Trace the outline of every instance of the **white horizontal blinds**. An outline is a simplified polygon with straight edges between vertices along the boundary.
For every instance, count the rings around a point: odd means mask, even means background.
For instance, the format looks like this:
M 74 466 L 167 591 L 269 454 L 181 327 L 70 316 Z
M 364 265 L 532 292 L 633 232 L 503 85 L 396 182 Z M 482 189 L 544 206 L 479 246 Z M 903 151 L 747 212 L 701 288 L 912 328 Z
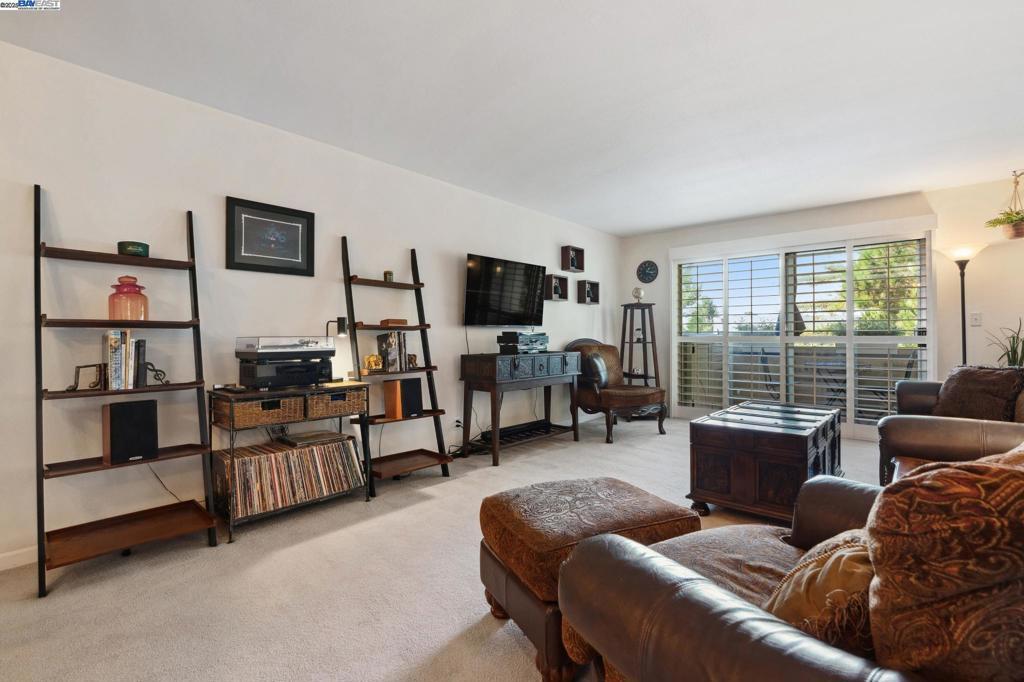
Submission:
M 854 335 L 911 336 L 925 336 L 927 332 L 927 259 L 925 238 L 853 247 L 852 259 L 854 290 Z
M 679 265 L 678 287 L 679 315 L 679 335 L 712 334 L 721 334 L 724 303 L 724 268 L 722 259 Z
M 809 343 L 799 342 L 786 344 L 787 397 L 785 401 L 796 404 L 834 409 L 841 409 L 844 422 L 846 417 L 847 393 L 847 370 L 846 345 L 841 343 Z
M 860 424 L 873 424 L 883 417 L 896 411 L 895 385 L 898 381 L 914 379 L 925 379 L 927 375 L 926 344 L 910 343 L 873 343 L 861 342 L 854 345 L 854 395 L 855 409 L 854 422 Z
M 812 335 L 841 336 L 846 334 L 847 317 L 846 290 L 847 257 L 845 247 L 832 248 L 786 253 L 785 262 L 786 334 L 792 336 L 808 336 Z
M 754 400 L 774 402 L 779 400 L 780 345 L 776 342 L 764 343 L 730 343 L 728 362 L 728 401 L 730 405 L 749 400 Z
M 713 409 L 721 409 L 723 400 L 723 344 L 715 342 L 710 343 L 702 342 L 697 343 L 681 342 L 678 346 L 677 404 L 680 406 Z
M 759 256 L 734 258 L 728 260 L 728 331 L 730 335 L 745 335 L 770 336 L 779 334 L 780 293 L 779 254 L 771 254 Z

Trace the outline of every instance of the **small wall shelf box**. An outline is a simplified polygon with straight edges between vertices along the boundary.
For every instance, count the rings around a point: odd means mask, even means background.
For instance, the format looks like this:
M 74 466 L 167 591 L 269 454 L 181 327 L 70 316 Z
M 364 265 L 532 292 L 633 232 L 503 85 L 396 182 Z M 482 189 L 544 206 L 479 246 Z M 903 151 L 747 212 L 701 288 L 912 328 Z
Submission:
M 544 300 L 553 301 L 569 301 L 569 282 L 568 277 L 552 274 L 546 274 L 544 282 Z
M 579 247 L 568 245 L 561 248 L 561 270 L 574 273 L 584 272 L 585 268 L 585 257 L 584 250 Z
M 577 302 L 581 304 L 592 305 L 600 304 L 600 285 L 597 281 L 582 280 L 578 280 L 577 285 Z

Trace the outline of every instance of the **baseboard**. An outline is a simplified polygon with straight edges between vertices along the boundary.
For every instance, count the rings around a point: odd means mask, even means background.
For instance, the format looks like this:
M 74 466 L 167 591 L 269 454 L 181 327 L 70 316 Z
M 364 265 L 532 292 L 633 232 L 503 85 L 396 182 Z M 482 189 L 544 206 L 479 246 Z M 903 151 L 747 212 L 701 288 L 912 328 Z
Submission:
M 14 550 L 0 554 L 0 571 L 31 564 L 35 564 L 37 559 L 36 554 L 37 548 L 33 546 L 29 546 L 21 549 Z

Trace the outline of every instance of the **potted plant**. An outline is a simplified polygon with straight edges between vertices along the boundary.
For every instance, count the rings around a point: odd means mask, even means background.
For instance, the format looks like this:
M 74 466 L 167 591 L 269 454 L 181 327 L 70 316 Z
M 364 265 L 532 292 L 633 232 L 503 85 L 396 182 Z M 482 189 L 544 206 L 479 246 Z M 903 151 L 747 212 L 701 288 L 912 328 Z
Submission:
M 1003 351 L 997 361 L 1011 367 L 1019 367 L 1024 366 L 1024 321 L 1019 317 L 1017 329 L 1000 327 L 1001 337 L 989 332 L 990 344 Z
M 1010 202 L 1009 207 L 994 218 L 986 222 L 986 226 L 995 228 L 1002 226 L 1004 234 L 1008 239 L 1016 239 L 1024 237 L 1024 208 L 1019 191 L 1020 178 L 1024 171 L 1013 171 L 1013 191 Z

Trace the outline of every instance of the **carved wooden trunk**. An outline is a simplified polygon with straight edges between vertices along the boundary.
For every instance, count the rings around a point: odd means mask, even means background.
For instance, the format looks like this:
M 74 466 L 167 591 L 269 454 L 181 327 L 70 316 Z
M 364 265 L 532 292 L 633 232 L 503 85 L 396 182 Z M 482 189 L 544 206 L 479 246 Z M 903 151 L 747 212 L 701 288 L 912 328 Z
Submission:
M 806 480 L 820 474 L 842 476 L 840 446 L 840 411 L 766 403 L 746 402 L 690 422 L 691 457 L 691 493 L 687 496 L 701 507 L 708 503 L 790 521 L 798 490 Z

